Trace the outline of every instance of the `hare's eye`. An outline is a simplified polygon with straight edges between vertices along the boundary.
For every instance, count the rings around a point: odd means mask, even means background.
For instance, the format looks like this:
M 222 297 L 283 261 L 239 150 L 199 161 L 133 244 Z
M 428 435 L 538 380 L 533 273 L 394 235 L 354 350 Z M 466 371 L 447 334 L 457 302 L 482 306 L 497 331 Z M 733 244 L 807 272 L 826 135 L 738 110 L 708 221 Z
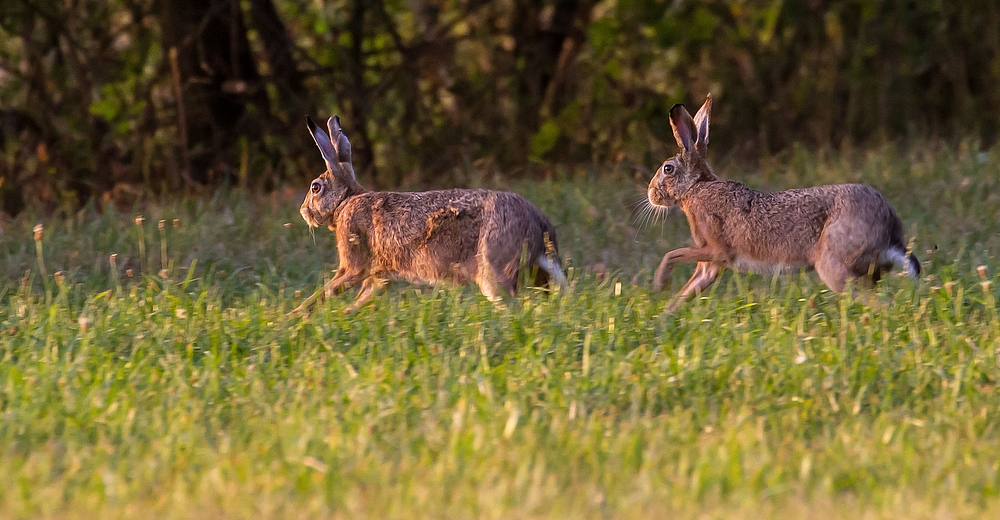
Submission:
M 322 187 L 322 185 L 318 182 L 313 182 L 310 189 L 313 194 L 317 194 L 321 191 Z
M 663 166 L 663 172 L 666 174 L 670 174 L 674 171 L 674 167 L 673 165 L 668 163 Z

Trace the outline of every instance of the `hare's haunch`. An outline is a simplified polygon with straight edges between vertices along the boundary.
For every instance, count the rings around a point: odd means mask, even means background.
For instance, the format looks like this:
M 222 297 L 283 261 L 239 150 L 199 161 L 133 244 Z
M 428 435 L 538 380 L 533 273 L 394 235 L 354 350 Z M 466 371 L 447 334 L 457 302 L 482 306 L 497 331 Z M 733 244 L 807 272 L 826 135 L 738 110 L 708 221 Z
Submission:
M 710 94 L 693 119 L 680 103 L 671 108 L 670 121 L 680 152 L 662 164 L 649 184 L 647 195 L 649 202 L 656 207 L 679 206 L 687 218 L 695 246 L 670 251 L 663 258 L 654 275 L 654 289 L 663 291 L 676 262 L 697 262 L 695 273 L 668 306 L 668 312 L 712 284 L 723 269 L 728 268 L 758 272 L 772 272 L 813 267 L 827 286 L 837 292 L 843 291 L 848 279 L 856 279 L 866 285 L 874 285 L 895 263 L 916 279 L 920 272 L 920 263 L 906 249 L 901 221 L 882 195 L 872 187 L 856 184 L 832 185 L 770 193 L 753 190 L 738 182 L 719 179 L 706 161 L 712 99 Z
M 496 301 L 515 293 L 523 267 L 535 273 L 535 284 L 553 283 L 561 288 L 566 285 L 558 254 L 555 230 L 544 214 L 520 195 L 501 191 L 459 189 L 422 192 L 369 192 L 357 182 L 351 160 L 351 146 L 340 124 L 339 116 L 328 120 L 328 134 L 307 117 L 309 129 L 326 163 L 327 170 L 312 182 L 300 209 L 301 215 L 310 227 L 326 226 L 335 231 L 340 265 L 335 276 L 323 289 L 326 296 L 360 284 L 359 293 L 347 312 L 355 310 L 369 301 L 392 279 L 424 284 L 450 283 L 459 284 L 474 282 L 489 299 Z M 292 313 L 302 311 L 318 298 L 311 297 Z

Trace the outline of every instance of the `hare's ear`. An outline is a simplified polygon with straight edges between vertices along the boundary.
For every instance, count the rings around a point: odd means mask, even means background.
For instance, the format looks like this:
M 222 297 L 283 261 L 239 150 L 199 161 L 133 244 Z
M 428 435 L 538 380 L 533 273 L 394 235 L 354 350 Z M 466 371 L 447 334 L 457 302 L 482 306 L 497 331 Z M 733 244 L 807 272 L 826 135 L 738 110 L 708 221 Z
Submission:
M 328 129 L 330 133 L 330 138 L 333 145 L 337 152 L 338 161 L 343 163 L 352 161 L 351 152 L 351 145 L 346 135 L 343 131 L 338 114 L 334 115 L 328 121 Z
M 332 143 L 330 138 L 324 130 L 320 127 L 308 116 L 306 116 L 307 125 L 312 136 L 323 157 L 329 171 L 334 172 L 339 172 L 339 167 L 337 157 L 337 153 Z
M 353 179 L 355 175 L 352 162 L 352 153 L 351 144 L 343 130 L 338 115 L 335 115 L 328 119 L 327 124 L 332 144 L 337 153 L 336 157 L 342 172 Z
M 697 131 L 693 120 L 690 114 L 682 104 L 675 104 L 671 109 L 669 114 L 671 126 L 678 145 L 685 151 L 689 151 L 693 149 L 697 140 Z
M 712 96 L 709 92 L 704 103 L 694 117 L 693 121 L 697 131 L 697 137 L 695 145 L 697 150 L 703 155 L 707 154 L 707 149 L 709 142 L 709 123 L 712 104 Z

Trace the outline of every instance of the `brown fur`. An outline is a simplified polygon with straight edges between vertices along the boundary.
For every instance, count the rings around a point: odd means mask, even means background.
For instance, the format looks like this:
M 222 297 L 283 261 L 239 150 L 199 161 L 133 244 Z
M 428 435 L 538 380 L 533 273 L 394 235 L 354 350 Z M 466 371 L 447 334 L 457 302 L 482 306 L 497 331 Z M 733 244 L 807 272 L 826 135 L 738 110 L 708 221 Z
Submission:
M 368 302 L 390 280 L 402 280 L 422 284 L 450 283 L 455 284 L 477 283 L 484 295 L 494 301 L 516 292 L 522 266 L 537 270 L 535 283 L 546 284 L 551 276 L 560 287 L 566 283 L 559 265 L 555 230 L 543 213 L 520 195 L 501 191 L 457 189 L 422 192 L 370 192 L 356 182 L 350 156 L 350 145 L 335 115 L 329 122 L 330 138 L 309 119 L 309 127 L 327 163 L 328 169 L 313 181 L 299 212 L 310 227 L 327 226 L 336 232 L 340 266 L 335 276 L 323 289 L 328 296 L 360 283 L 361 288 L 355 301 L 346 311 L 351 312 Z
M 675 105 L 670 111 L 671 123 L 681 152 L 664 162 L 649 184 L 647 195 L 651 204 L 660 207 L 679 206 L 686 215 L 695 246 L 670 251 L 663 258 L 654 276 L 654 289 L 663 291 L 675 263 L 698 262 L 695 273 L 668 306 L 668 311 L 711 285 L 724 268 L 753 271 L 782 271 L 801 268 L 814 268 L 827 286 L 837 292 L 843 291 L 848 280 L 853 278 L 871 286 L 896 263 L 901 263 L 912 276 L 919 275 L 920 267 L 915 257 L 906 253 L 902 223 L 882 195 L 872 187 L 856 184 L 832 185 L 770 193 L 753 190 L 738 182 L 719 179 L 705 160 L 712 98 L 710 94 L 694 119 L 682 105 Z

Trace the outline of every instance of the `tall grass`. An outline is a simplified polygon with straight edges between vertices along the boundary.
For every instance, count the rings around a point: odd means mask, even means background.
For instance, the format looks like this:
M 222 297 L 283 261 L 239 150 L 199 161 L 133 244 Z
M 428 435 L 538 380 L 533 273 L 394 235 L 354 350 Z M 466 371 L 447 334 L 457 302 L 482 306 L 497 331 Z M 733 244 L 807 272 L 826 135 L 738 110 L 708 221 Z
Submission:
M 308 317 L 287 320 L 283 315 L 323 281 L 336 258 L 331 235 L 310 235 L 297 216 L 298 192 L 263 199 L 230 192 L 208 200 L 170 201 L 122 213 L 106 208 L 45 220 L 37 251 L 32 231 L 39 219 L 26 215 L 6 224 L 0 242 L 3 297 L 0 303 L 0 516 L 69 518 L 112 517 L 425 517 L 543 518 L 711 517 L 970 517 L 1000 514 L 1000 277 L 999 156 L 966 149 L 910 152 L 891 148 L 859 156 L 789 154 L 755 173 L 723 169 L 719 173 L 767 189 L 856 180 L 879 187 L 901 215 L 926 271 L 921 283 L 890 276 L 877 289 L 877 303 L 829 293 L 811 273 L 772 278 L 726 273 L 712 290 L 668 318 L 660 315 L 667 296 L 648 291 L 650 272 L 663 252 L 688 241 L 686 223 L 677 215 L 641 229 L 630 207 L 641 190 L 626 180 L 597 182 L 581 171 L 546 183 L 505 185 L 533 199 L 556 223 L 563 256 L 570 259 L 571 292 L 556 299 L 528 289 L 505 308 L 490 303 L 473 288 L 395 286 L 358 314 L 343 316 L 351 294 L 328 301 Z

